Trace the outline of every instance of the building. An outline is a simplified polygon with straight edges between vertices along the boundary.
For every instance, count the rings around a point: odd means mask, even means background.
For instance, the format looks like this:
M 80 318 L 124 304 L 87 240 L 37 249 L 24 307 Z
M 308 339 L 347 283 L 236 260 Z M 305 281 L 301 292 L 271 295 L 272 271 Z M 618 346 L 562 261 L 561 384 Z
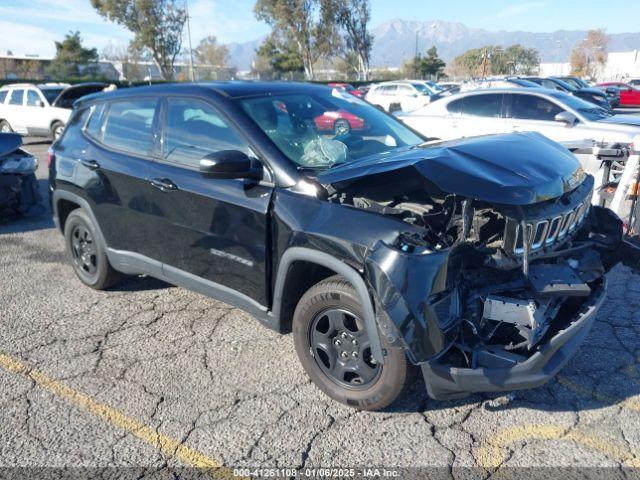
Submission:
M 635 50 L 624 52 L 608 52 L 607 61 L 603 68 L 599 70 L 594 80 L 598 81 L 617 80 L 625 80 L 631 78 L 640 78 L 640 50 Z M 539 70 L 541 76 L 555 76 L 570 75 L 571 71 L 571 64 L 567 62 L 565 63 L 541 63 Z

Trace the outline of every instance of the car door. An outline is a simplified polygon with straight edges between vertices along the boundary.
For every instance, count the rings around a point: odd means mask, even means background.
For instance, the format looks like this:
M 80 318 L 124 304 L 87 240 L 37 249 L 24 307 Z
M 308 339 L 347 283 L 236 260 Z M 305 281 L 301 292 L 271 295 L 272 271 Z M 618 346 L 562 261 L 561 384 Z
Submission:
M 573 126 L 562 123 L 555 120 L 556 116 L 566 110 L 558 104 L 544 97 L 533 94 L 516 92 L 507 95 L 505 112 L 512 131 L 517 132 L 533 131 L 544 135 L 553 140 L 559 142 L 585 139 L 588 135 L 579 123 Z
M 399 84 L 396 89 L 397 100 L 400 104 L 400 108 L 403 112 L 407 112 L 412 111 L 423 105 L 423 104 L 419 102 L 419 95 L 415 89 L 409 85 Z
M 24 111 L 26 121 L 25 122 L 25 127 L 29 135 L 48 135 L 50 132 L 50 125 L 48 115 L 49 110 L 50 110 L 45 101 L 37 90 L 29 88 L 31 89 L 26 90 L 26 95 Z
M 628 85 L 620 86 L 620 97 L 622 105 L 626 105 L 635 106 L 640 105 L 640 90 L 635 89 L 635 88 Z
M 184 283 L 185 278 L 198 283 L 209 282 L 230 288 L 247 296 L 262 305 L 267 305 L 265 284 L 267 273 L 266 265 L 269 245 L 269 207 L 273 190 L 272 186 L 242 179 L 219 179 L 205 178 L 199 171 L 200 160 L 207 155 L 221 150 L 239 150 L 251 156 L 252 152 L 246 139 L 218 109 L 208 101 L 191 98 L 169 97 L 164 100 L 163 113 L 162 153 L 160 159 L 151 166 L 151 181 L 154 186 L 151 207 L 157 228 L 155 235 L 162 240 L 156 254 L 162 261 L 165 276 L 176 283 Z
M 458 130 L 459 136 L 464 137 L 503 133 L 508 129 L 502 116 L 502 107 L 503 93 L 479 92 L 476 94 L 467 95 L 463 98 L 461 115 L 458 121 Z
M 13 131 L 22 134 L 27 134 L 25 123 L 24 106 L 25 89 L 21 88 L 15 88 L 10 91 L 9 97 L 6 103 L 6 116 L 5 120 L 8 121 Z
M 156 152 L 158 98 L 150 97 L 121 99 L 92 107 L 91 114 L 83 131 L 88 141 L 86 147 L 75 153 L 79 160 L 76 175 L 76 183 L 80 184 L 90 199 L 94 213 L 109 247 L 133 258 L 129 253 L 154 259 L 155 245 L 163 239 L 151 234 L 150 198 L 152 191 L 149 181 L 149 165 Z M 154 275 L 161 275 L 160 261 L 157 261 Z

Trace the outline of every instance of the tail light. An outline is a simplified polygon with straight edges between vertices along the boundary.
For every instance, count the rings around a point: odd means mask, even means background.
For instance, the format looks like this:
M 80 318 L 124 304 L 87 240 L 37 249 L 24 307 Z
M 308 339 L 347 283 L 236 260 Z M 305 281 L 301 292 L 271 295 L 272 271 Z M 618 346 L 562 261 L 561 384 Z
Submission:
M 53 163 L 55 159 L 55 155 L 51 147 L 47 150 L 48 156 L 48 168 L 50 168 Z

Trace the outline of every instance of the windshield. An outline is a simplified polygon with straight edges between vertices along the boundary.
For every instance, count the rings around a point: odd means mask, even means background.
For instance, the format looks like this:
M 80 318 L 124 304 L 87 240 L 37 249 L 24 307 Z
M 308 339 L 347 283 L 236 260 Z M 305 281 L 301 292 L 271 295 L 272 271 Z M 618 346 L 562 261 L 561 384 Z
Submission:
M 41 88 L 41 91 L 45 97 L 48 103 L 51 105 L 58 96 L 63 90 L 63 88 Z
M 337 89 L 307 93 L 286 93 L 237 100 L 243 109 L 285 155 L 300 168 L 325 169 L 338 164 L 349 163 L 369 155 L 385 152 L 398 148 L 424 143 L 423 139 L 396 120 L 383 113 L 376 108 L 352 95 Z
M 442 91 L 445 89 L 443 87 L 436 83 L 432 81 L 425 81 L 425 82 L 433 91 L 438 92 Z
M 423 84 L 419 83 L 412 83 L 411 85 L 420 93 L 424 95 L 430 95 L 434 93 L 429 87 Z
M 596 121 L 613 116 L 608 111 L 591 103 L 585 101 L 577 97 L 561 92 L 552 92 L 550 95 L 559 100 L 565 105 L 575 110 L 591 121 Z

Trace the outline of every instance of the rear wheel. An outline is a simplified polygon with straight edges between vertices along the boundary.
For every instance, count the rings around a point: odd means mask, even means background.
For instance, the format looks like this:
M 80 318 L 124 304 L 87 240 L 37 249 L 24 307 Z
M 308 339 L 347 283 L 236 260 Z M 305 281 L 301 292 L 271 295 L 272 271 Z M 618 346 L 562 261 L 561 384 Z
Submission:
M 58 139 L 63 134 L 65 125 L 61 122 L 55 122 L 52 126 L 51 130 L 51 134 L 54 141 Z
M 383 348 L 386 352 L 384 365 L 377 363 L 372 357 L 369 333 L 366 329 L 360 305 L 353 287 L 341 277 L 332 277 L 315 285 L 304 294 L 296 308 L 293 321 L 293 331 L 296 350 L 301 362 L 307 373 L 317 386 L 330 397 L 345 404 L 359 409 L 374 410 L 385 408 L 400 396 L 408 379 L 406 357 L 401 349 L 389 346 L 382 337 Z
M 12 133 L 13 131 L 12 127 L 10 125 L 6 120 L 2 120 L 1 122 L 0 120 L 0 133 Z
M 86 212 L 82 209 L 76 209 L 70 213 L 65 223 L 64 233 L 67 252 L 71 259 L 74 271 L 78 277 L 85 285 L 98 290 L 106 289 L 118 281 L 121 275 L 112 268 L 107 258 L 106 251 L 97 234 L 95 226 Z

